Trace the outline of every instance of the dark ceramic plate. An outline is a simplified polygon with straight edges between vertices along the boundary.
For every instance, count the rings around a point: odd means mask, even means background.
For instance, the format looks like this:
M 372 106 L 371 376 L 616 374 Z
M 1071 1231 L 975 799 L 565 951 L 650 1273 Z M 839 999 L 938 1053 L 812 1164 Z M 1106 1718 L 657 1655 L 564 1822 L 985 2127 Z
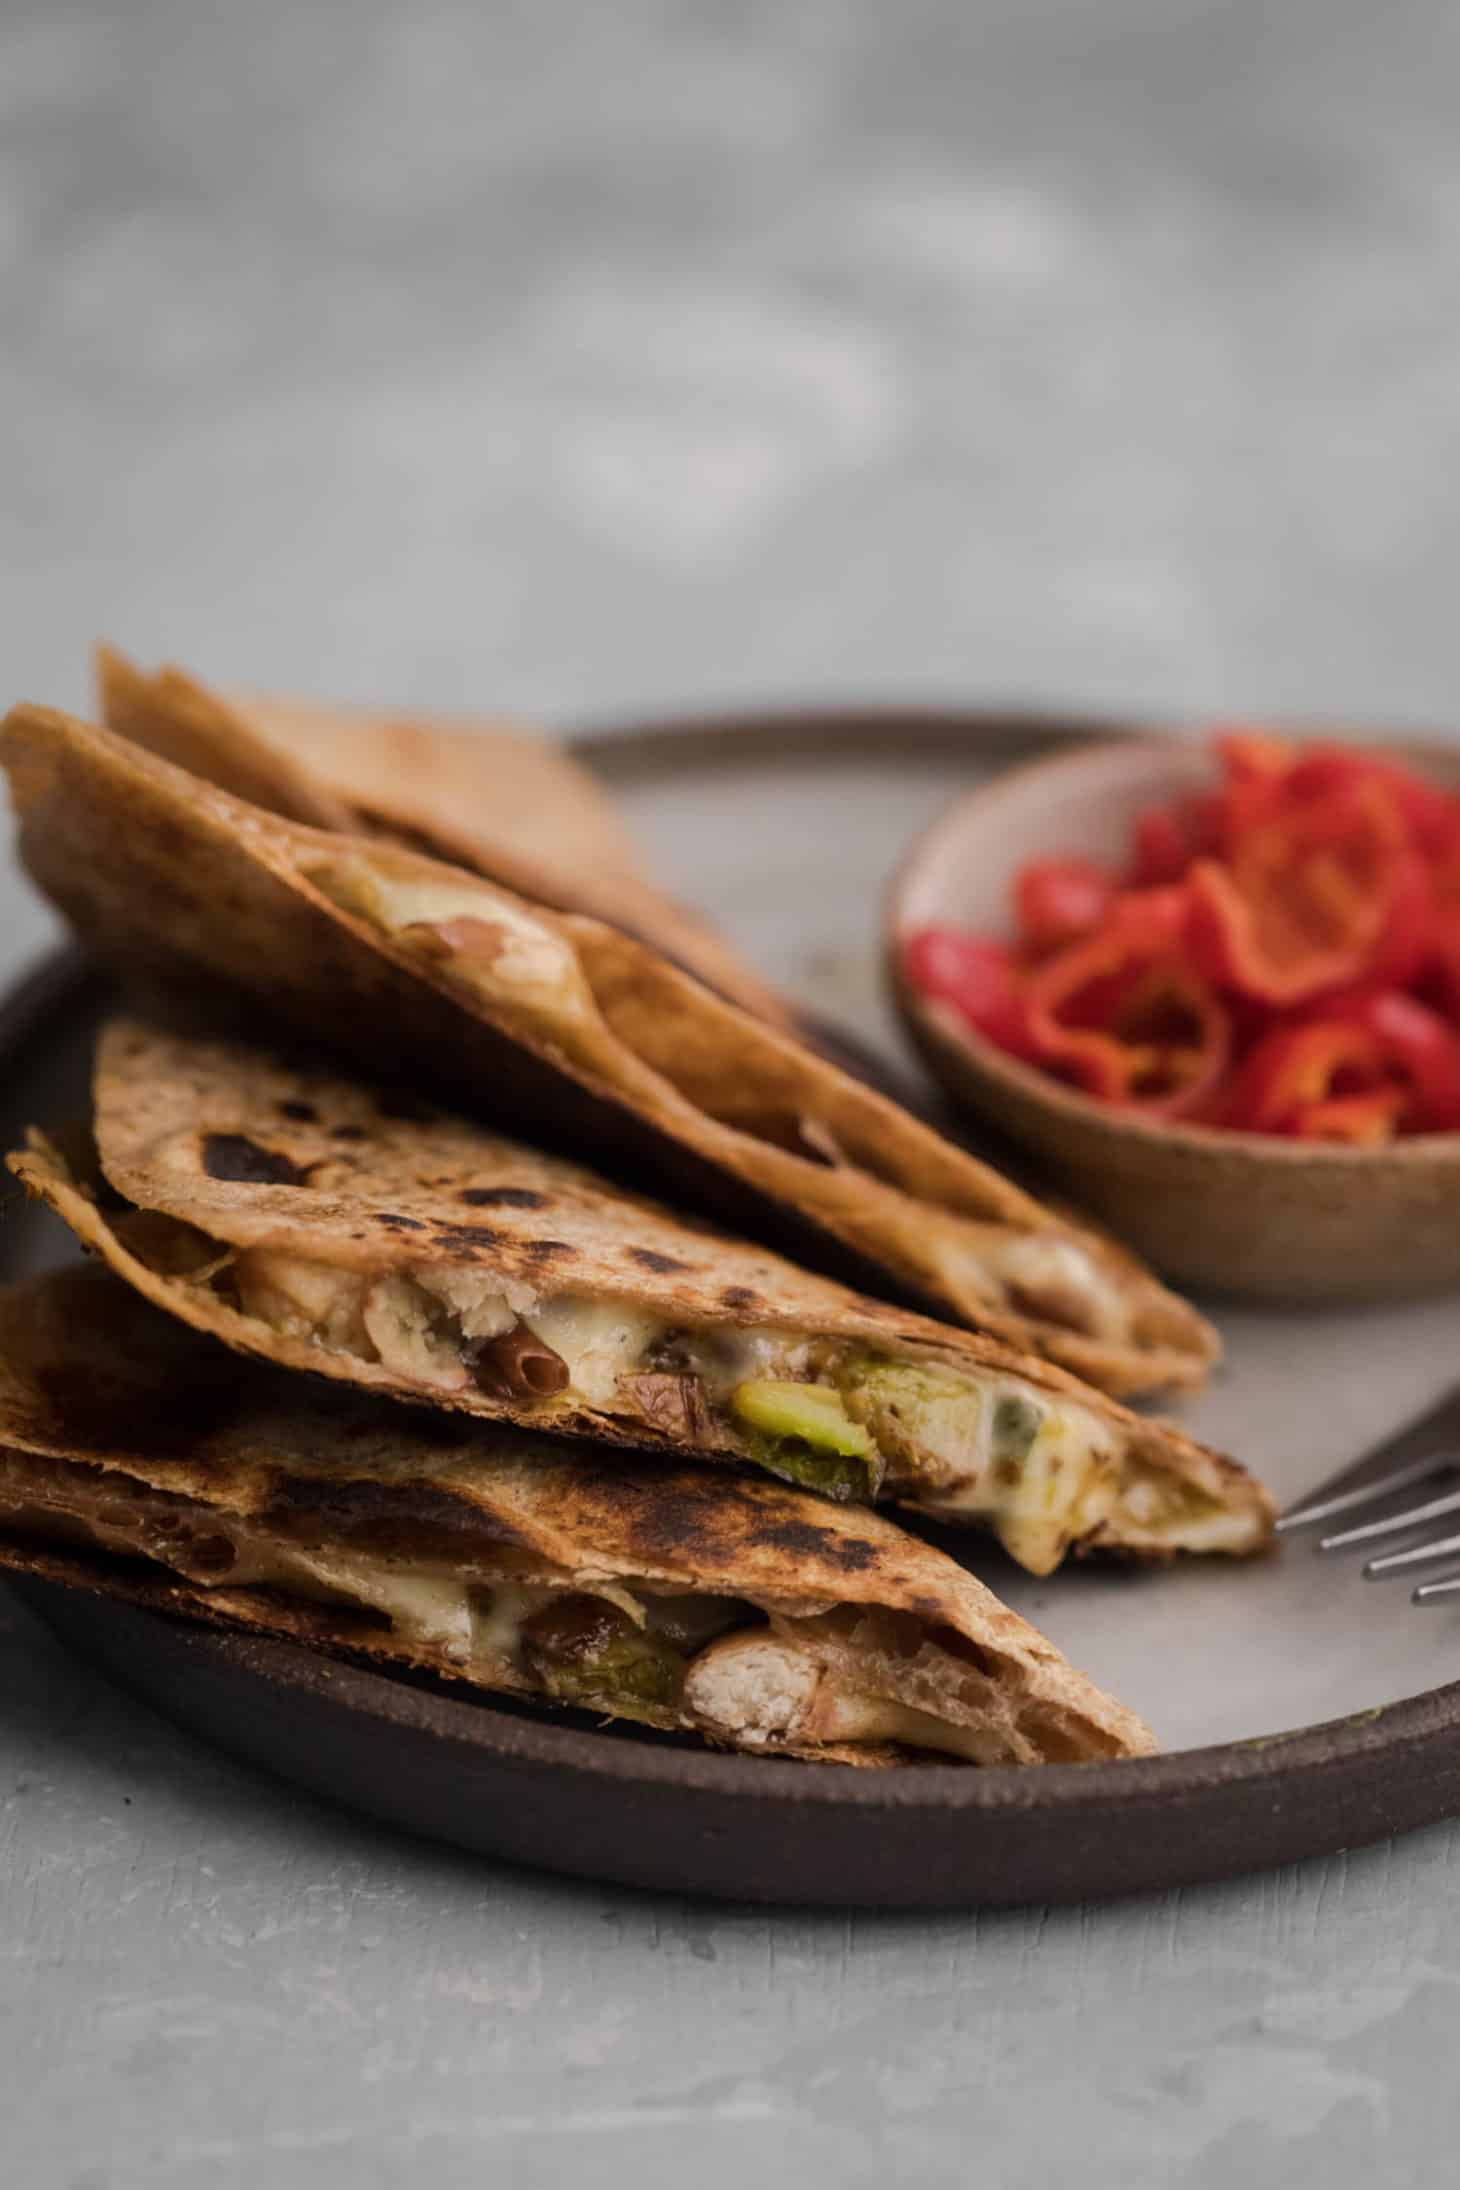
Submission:
M 1193 1564 L 1152 1579 L 1077 1573 L 1042 1584 L 981 1558 L 987 1578 L 1093 1673 L 1153 1719 L 1172 1749 L 1155 1760 L 1018 1772 L 921 1765 L 885 1774 L 747 1760 L 489 1704 L 268 1641 L 223 1636 L 35 1581 L 15 1585 L 61 1638 L 171 1717 L 272 1772 L 373 1816 L 496 1857 L 644 1886 L 754 1900 L 887 1907 L 977 1906 L 1167 1887 L 1332 1851 L 1460 1810 L 1460 1684 L 1450 1683 L 1458 1629 L 1292 1554 L 1245 1569 Z M 1058 738 L 1113 728 L 988 716 L 890 714 L 770 718 L 611 735 L 585 748 L 621 792 L 668 879 L 707 906 L 761 963 L 860 1044 L 893 1054 L 876 973 L 877 885 L 914 831 L 956 787 Z M 1233 1366 L 1195 1425 L 1246 1452 L 1285 1495 L 1304 1489 L 1439 1394 L 1451 1371 L 1447 1304 L 1362 1317 L 1223 1314 Z M 24 1123 L 76 1109 L 99 993 L 74 957 L 42 967 L 0 1013 L 0 1120 L 11 1143 Z M 59 1231 L 11 1197 L 0 1226 L 0 1271 L 9 1276 L 60 1258 Z M 1304 1394 L 1321 1395 L 1322 1436 L 1300 1441 Z

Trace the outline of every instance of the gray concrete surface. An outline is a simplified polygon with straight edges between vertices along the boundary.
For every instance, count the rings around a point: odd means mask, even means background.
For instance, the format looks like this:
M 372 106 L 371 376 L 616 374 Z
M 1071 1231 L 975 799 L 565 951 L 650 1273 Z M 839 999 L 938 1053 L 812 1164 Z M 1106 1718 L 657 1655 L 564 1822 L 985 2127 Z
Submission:
M 192 5 L 0 5 L 0 621 L 6 694 L 79 702 L 93 633 L 233 679 L 587 720 L 696 701 L 882 692 L 1314 712 L 1445 723 L 1454 714 L 1460 17 L 1435 0 L 1368 9 L 1350 0 L 1009 0 L 760 5 Z M 248 1776 L 167 1729 L 64 1658 L 5 1600 L 0 1628 L 0 2178 L 26 2190 L 572 2181 L 1121 2184 L 1139 2190 L 1448 2182 L 1460 2009 L 1458 1836 L 1447 1830 L 1301 1872 L 1119 1908 L 931 1921 L 801 1919 L 665 1904 L 503 1873 L 381 1835 Z M 20 963 L 45 925 L 8 873 L 0 884 L 4 964 Z

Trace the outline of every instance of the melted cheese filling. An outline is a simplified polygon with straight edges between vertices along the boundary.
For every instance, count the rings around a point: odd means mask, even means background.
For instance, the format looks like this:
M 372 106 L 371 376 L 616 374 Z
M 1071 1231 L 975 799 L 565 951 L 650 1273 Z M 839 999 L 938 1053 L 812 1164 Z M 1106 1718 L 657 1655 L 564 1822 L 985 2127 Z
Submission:
M 536 1307 L 524 1319 L 534 1336 L 557 1352 L 568 1366 L 571 1390 L 591 1407 L 607 1412 L 614 1407 L 621 1378 L 642 1366 L 664 1329 L 660 1319 L 628 1303 L 581 1300 L 568 1297 Z
M 409 1271 L 373 1275 L 272 1248 L 239 1249 L 226 1274 L 242 1310 L 286 1336 L 331 1350 L 379 1361 L 406 1382 L 446 1391 L 464 1390 L 470 1382 L 469 1350 L 522 1324 L 566 1363 L 571 1396 L 602 1412 L 620 1404 L 620 1380 L 653 1367 L 661 1343 L 674 1336 L 661 1317 L 630 1303 L 564 1296 L 543 1303 L 528 1289 L 465 1267 L 423 1265 Z M 725 1326 L 693 1334 L 692 1344 L 680 1346 L 684 1367 L 702 1378 L 708 1399 L 723 1402 L 744 1379 L 775 1373 L 794 1375 L 804 1363 L 807 1341 L 775 1330 Z
M 457 950 L 452 969 L 504 1004 L 550 1001 L 557 1010 L 567 1006 L 594 1017 L 597 1009 L 573 945 L 516 900 L 481 882 L 395 877 L 358 855 L 317 864 L 308 870 L 308 879 L 329 899 L 392 937 L 410 939 L 409 930 L 434 930 L 458 921 L 471 922 L 490 934 L 490 948 Z
M 890 1491 L 941 1517 L 987 1524 L 1019 1562 L 1035 1573 L 1052 1572 L 1069 1546 L 1128 1513 L 1141 1544 L 1209 1549 L 1240 1545 L 1244 1521 L 1176 1486 L 1127 1469 L 1120 1430 L 1076 1403 L 1007 1377 L 977 1380 L 949 1364 L 932 1368 L 836 1351 L 801 1334 L 756 1327 L 670 1331 L 659 1316 L 632 1303 L 564 1297 L 541 1303 L 526 1289 L 470 1269 L 429 1266 L 372 1275 L 270 1249 L 239 1250 L 226 1277 L 243 1311 L 304 1342 L 382 1364 L 405 1385 L 428 1392 L 461 1393 L 473 1385 L 473 1349 L 521 1324 L 564 1362 L 570 1379 L 560 1401 L 634 1418 L 633 1377 L 669 1365 L 700 1380 L 723 1442 L 739 1451 L 744 1442 L 729 1407 L 737 1386 L 757 1377 L 829 1382 L 874 1441 Z M 1011 1412 L 1021 1429 L 1012 1441 L 1003 1427 Z M 555 1401 L 535 1402 L 546 1421 Z
M 1015 1232 L 1002 1227 L 964 1223 L 942 1241 L 940 1259 L 947 1278 L 960 1290 L 969 1288 L 1017 1313 L 1116 1345 L 1130 1341 L 1132 1320 L 1131 1304 L 1114 1278 L 1078 1240 L 1052 1232 Z
M 931 1465 L 919 1480 L 893 1463 L 893 1483 L 924 1512 L 955 1521 L 979 1520 L 990 1528 L 1018 1562 L 1037 1575 L 1054 1571 L 1071 1544 L 1096 1531 L 1119 1507 L 1125 1470 L 1119 1430 L 1077 1404 L 1008 1377 L 977 1384 L 939 1372 L 933 1397 L 917 1412 L 917 1438 Z M 879 1418 L 877 1405 L 864 1417 L 886 1442 L 897 1433 Z M 879 1405 L 901 1413 L 893 1377 Z

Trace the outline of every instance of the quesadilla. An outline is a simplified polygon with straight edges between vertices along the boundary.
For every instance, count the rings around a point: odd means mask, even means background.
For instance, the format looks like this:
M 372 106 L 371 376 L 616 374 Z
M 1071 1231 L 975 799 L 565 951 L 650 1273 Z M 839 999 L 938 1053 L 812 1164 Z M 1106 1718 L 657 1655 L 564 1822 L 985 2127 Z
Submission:
M 1219 1348 L 1211 1326 L 1111 1242 L 1062 1219 L 900 1107 L 785 1033 L 738 1009 L 623 932 L 582 916 L 552 912 L 492 884 L 396 847 L 291 824 L 239 801 L 118 738 L 47 709 L 16 708 L 0 729 L 28 869 L 99 955 L 127 971 L 219 980 L 378 1074 L 385 1061 L 425 1092 L 442 1092 L 538 1140 L 551 1139 L 656 1186 L 834 1275 L 1044 1355 L 1118 1394 L 1200 1382 Z
M 664 1465 L 400 1410 L 237 1363 L 96 1271 L 70 1270 L 0 1294 L 0 1564 L 107 1591 L 170 1612 L 281 1636 L 761 1753 L 855 1763 L 901 1763 L 934 1756 L 995 1765 L 1144 1754 L 1155 1746 L 1148 1729 L 951 1560 L 871 1514 L 845 1512 L 775 1483 Z
M 112 648 L 96 649 L 96 677 L 102 720 L 113 731 L 227 791 L 282 817 L 339 832 L 382 837 L 471 870 L 557 910 L 586 913 L 645 939 L 721 993 L 761 1016 L 789 1025 L 792 1010 L 703 920 L 656 888 L 609 794 L 552 739 L 500 724 L 340 707 L 255 695 L 222 697 L 173 665 L 145 674 Z
M 1271 1515 L 1265 1492 L 1241 1471 L 1165 1426 L 1134 1415 L 1041 1361 L 855 1294 L 556 1159 L 425 1108 L 244 1043 L 121 1018 L 104 1031 L 97 1058 L 95 1132 L 102 1176 L 122 1208 L 109 1208 L 39 1143 L 14 1166 L 118 1272 L 160 1305 L 244 1350 L 405 1398 L 601 1440 L 756 1466 L 838 1499 L 903 1501 L 957 1524 L 987 1527 L 1032 1572 L 1051 1572 L 1071 1547 L 1246 1552 L 1266 1541 Z

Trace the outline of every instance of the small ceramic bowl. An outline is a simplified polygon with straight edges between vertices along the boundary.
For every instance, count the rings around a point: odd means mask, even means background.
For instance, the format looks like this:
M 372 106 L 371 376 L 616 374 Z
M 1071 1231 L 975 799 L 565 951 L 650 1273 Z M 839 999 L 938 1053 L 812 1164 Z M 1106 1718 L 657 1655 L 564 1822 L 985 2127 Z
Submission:
M 901 1016 L 934 1073 L 957 1100 L 1028 1147 L 1051 1178 L 1164 1273 L 1186 1285 L 1270 1300 L 1312 1302 L 1392 1299 L 1460 1285 L 1460 1133 L 1416 1136 L 1381 1149 L 1359 1149 L 1141 1119 L 1096 1102 L 1006 1055 L 944 1006 L 925 1000 L 901 975 L 902 944 L 925 926 L 944 924 L 983 936 L 1009 933 L 1010 883 L 1031 856 L 1067 853 L 1118 861 L 1141 809 L 1214 784 L 1215 767 L 1201 746 L 1177 741 L 1124 738 L 1076 749 L 999 776 L 950 807 L 911 849 L 892 887 L 888 911 L 888 967 Z M 1431 772 L 1455 780 L 1460 758 L 1424 755 Z

